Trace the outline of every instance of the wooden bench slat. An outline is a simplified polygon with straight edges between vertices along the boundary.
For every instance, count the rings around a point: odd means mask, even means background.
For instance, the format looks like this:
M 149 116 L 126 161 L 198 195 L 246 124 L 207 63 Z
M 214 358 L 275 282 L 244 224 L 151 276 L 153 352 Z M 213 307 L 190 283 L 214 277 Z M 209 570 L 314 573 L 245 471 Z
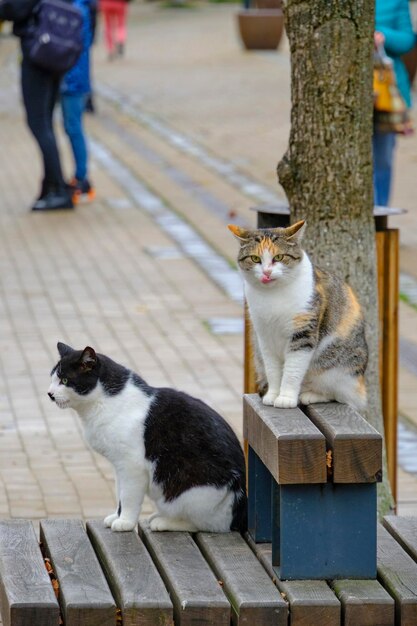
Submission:
M 340 483 L 358 483 L 377 482 L 382 479 L 382 437 L 361 415 L 348 405 L 336 403 L 324 403 L 306 406 L 304 410 L 317 427 L 325 436 L 329 447 L 332 451 L 333 459 L 333 482 Z
M 394 626 L 395 620 L 395 602 L 378 581 L 374 580 L 345 580 L 332 581 L 331 585 L 342 605 L 343 626 Z
M 326 442 L 324 436 L 300 409 L 280 409 L 264 406 L 260 397 L 256 394 L 244 395 L 244 436 L 279 484 L 322 483 L 327 482 L 326 455 Z
M 388 531 L 379 524 L 378 529 L 378 577 L 385 588 L 395 600 L 396 606 L 396 622 L 402 626 L 415 626 L 417 623 L 417 565 L 388 532 Z
M 4 626 L 57 626 L 59 622 L 59 608 L 40 549 L 38 540 L 31 522 L 27 520 L 14 520 L 0 520 L 0 608 Z
M 229 599 L 232 609 L 232 623 L 238 626 L 286 626 L 288 610 L 287 605 L 250 548 L 238 532 L 232 533 L 197 533 L 196 542 L 217 578 L 223 582 L 223 589 Z
M 336 596 L 325 581 L 316 580 L 292 581 L 283 581 L 279 580 L 272 566 L 272 547 L 271 543 L 255 544 L 251 537 L 247 535 L 248 542 L 263 566 L 280 591 L 282 596 L 289 602 L 291 621 L 291 626 L 341 626 L 341 605 Z
M 56 520 L 42 520 L 40 526 L 41 537 L 59 583 L 59 598 L 66 626 L 114 626 L 116 617 L 116 607 L 105 578 L 81 521 L 74 519 L 60 519 Z
M 328 586 L 325 581 L 300 581 L 282 582 L 280 586 L 290 604 L 291 626 L 327 626 L 339 626 L 341 623 L 341 607 L 339 602 Z
M 168 593 L 150 556 L 136 532 L 117 533 L 105 528 L 102 521 L 87 521 L 87 532 L 98 557 L 113 594 L 122 613 L 124 626 L 132 626 L 136 624 L 143 626 L 171 626 L 173 622 L 173 606 Z
M 139 533 L 151 555 L 170 593 L 174 606 L 174 617 L 176 626 L 206 625 L 229 626 L 230 622 L 230 606 L 212 572 L 189 533 L 183 532 L 152 532 L 145 524 L 139 523 Z
M 388 531 L 402 547 L 413 559 L 415 561 L 417 561 L 417 517 L 408 517 L 386 516 L 383 520 L 384 526 Z

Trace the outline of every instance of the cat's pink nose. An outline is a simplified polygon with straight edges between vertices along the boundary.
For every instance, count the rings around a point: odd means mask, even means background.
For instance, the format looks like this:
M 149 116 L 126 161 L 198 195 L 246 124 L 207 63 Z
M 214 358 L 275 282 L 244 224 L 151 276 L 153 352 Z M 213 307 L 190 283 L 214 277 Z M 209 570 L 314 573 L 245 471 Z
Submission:
M 264 268 L 263 270 L 263 274 L 269 277 L 271 274 L 272 273 L 272 269 L 270 268 Z

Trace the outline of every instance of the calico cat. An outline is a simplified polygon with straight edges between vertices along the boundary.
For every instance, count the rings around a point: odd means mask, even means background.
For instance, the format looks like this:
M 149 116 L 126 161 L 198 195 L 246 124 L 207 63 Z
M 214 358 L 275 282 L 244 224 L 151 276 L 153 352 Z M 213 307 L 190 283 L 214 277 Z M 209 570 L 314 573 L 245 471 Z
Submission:
M 151 530 L 226 532 L 232 530 L 244 531 L 246 526 L 245 464 L 242 449 L 232 429 L 222 417 L 202 401 L 170 388 L 153 388 L 132 371 L 88 347 L 83 350 L 75 350 L 62 343 L 58 343 L 58 350 L 61 358 L 50 374 L 53 378 L 47 395 L 61 408 L 72 407 L 81 418 L 86 439 L 93 449 L 107 458 L 114 466 L 119 507 L 117 511 L 105 518 L 104 525 L 115 531 L 131 531 L 137 523 L 144 496 L 148 494 L 158 510 L 149 520 Z
M 305 405 L 336 400 L 362 410 L 366 404 L 366 391 L 364 379 L 368 356 L 362 311 L 354 293 L 348 285 L 335 276 L 314 266 L 300 244 L 306 224 L 301 221 L 287 228 L 248 230 L 234 225 L 228 227 L 240 242 L 238 262 L 244 281 L 246 298 L 254 332 L 255 367 L 258 375 L 260 388 L 267 388 L 263 400 L 263 404 L 283 408 L 293 408 L 300 402 Z

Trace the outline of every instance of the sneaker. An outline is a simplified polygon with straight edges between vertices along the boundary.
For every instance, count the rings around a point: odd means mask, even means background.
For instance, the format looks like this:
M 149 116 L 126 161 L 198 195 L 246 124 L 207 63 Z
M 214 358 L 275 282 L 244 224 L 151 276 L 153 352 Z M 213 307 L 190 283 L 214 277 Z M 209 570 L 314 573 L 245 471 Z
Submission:
M 90 93 L 87 99 L 85 106 L 85 111 L 92 114 L 96 113 L 96 108 L 94 99 L 92 94 Z
M 76 204 L 84 197 L 91 201 L 95 198 L 96 193 L 94 188 L 91 185 L 87 178 L 80 180 L 73 178 L 69 184 L 72 191 L 72 201 Z
M 32 207 L 32 211 L 47 211 L 63 209 L 73 209 L 74 207 L 71 196 L 65 189 L 62 190 L 48 191 L 45 195 L 37 200 Z

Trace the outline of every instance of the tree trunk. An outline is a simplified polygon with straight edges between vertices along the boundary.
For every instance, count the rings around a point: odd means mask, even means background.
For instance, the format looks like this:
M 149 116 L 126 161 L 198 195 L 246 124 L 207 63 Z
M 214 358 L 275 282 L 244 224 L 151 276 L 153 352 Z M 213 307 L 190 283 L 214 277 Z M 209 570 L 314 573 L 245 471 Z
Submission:
M 384 433 L 379 384 L 379 352 L 375 234 L 373 213 L 372 153 L 371 148 L 372 126 L 372 62 L 374 19 L 374 3 L 368 0 L 287 0 L 285 6 L 286 28 L 291 50 L 292 88 L 291 130 L 288 150 L 278 165 L 278 176 L 290 202 L 291 222 L 307 219 L 305 246 L 315 263 L 344 277 L 355 290 L 366 314 L 366 332 L 370 355 L 367 371 L 368 406 L 365 417 L 380 433 Z M 379 490 L 379 512 L 384 515 L 392 506 L 392 498 L 386 470 Z

